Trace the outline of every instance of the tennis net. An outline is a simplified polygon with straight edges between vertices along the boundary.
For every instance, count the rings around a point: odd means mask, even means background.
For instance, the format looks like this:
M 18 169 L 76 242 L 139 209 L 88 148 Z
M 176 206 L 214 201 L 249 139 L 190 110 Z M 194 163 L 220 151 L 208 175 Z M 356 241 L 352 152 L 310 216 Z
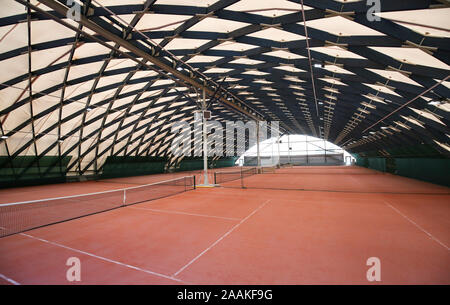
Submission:
M 243 180 L 243 179 L 256 174 L 258 173 L 257 168 L 253 167 L 249 168 L 242 168 L 238 171 L 229 171 L 215 172 L 214 174 L 214 178 L 215 184 L 218 184 L 232 181 L 240 179 Z
M 143 185 L 114 190 L 55 198 L 12 203 L 0 204 L 0 237 L 2 237 L 36 228 L 102 212 L 122 207 L 165 197 L 195 189 L 195 176 L 187 176 L 174 179 Z
M 266 166 L 268 167 L 263 167 L 261 168 L 261 172 L 262 174 L 269 173 L 276 173 L 277 166 Z
M 381 175 L 384 173 L 378 171 L 366 168 L 350 166 L 293 166 L 291 167 L 283 167 L 275 171 L 276 174 L 305 175 Z
M 255 169 L 250 169 L 249 175 L 243 174 L 241 179 L 238 172 L 232 172 L 227 175 L 221 173 L 219 178 L 215 181 L 226 181 L 221 186 L 228 188 L 238 188 L 262 190 L 297 191 L 357 193 L 392 194 L 449 195 L 449 188 L 442 186 L 428 184 L 374 170 L 355 166 L 296 166 L 289 168 L 276 168 L 273 173 L 271 167 L 262 167 L 259 171 L 260 175 L 253 175 L 259 172 Z M 233 177 L 238 180 L 229 182 Z

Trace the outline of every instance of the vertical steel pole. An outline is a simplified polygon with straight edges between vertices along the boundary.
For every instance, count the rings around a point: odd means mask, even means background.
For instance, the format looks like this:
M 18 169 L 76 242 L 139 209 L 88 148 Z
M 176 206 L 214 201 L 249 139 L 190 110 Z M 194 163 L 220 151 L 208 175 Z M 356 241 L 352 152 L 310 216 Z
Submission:
M 273 141 L 272 139 L 271 150 L 271 166 L 273 166 L 276 164 L 272 161 L 274 161 L 274 148 Z
M 291 159 L 290 150 L 291 149 L 290 144 L 290 136 L 288 133 L 288 161 L 289 165 L 291 163 Z
M 204 185 L 208 185 L 209 184 L 208 177 L 208 171 L 207 156 L 208 158 L 207 151 L 207 130 L 206 121 L 207 123 L 204 113 L 205 110 L 206 112 L 206 96 L 205 89 L 203 89 L 203 115 L 203 141 L 204 169 Z
M 306 142 L 306 165 L 309 165 L 309 154 L 308 141 L 308 137 L 307 135 L 305 140 Z
M 259 121 L 256 121 L 256 128 L 257 146 L 257 169 L 258 173 L 259 173 L 261 165 L 260 154 L 260 138 L 259 125 Z
M 278 167 L 281 167 L 281 159 L 280 148 L 281 136 L 279 136 L 278 139 L 277 144 L 278 142 Z

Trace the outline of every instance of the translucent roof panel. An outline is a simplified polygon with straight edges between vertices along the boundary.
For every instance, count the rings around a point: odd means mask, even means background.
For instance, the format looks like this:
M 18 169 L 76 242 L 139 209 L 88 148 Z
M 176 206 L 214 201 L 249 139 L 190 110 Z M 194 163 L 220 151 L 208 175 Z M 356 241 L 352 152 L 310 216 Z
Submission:
M 228 7 L 228 9 L 241 12 L 246 12 L 254 14 L 258 14 L 263 16 L 272 17 L 276 17 L 294 13 L 301 11 L 301 6 L 300 4 L 285 0 L 260 0 L 256 3 L 255 1 L 251 0 L 242 0 Z M 312 9 L 312 8 L 304 5 L 304 9 L 307 10 Z
M 414 48 L 401 48 L 379 47 L 373 47 L 373 49 L 383 54 L 388 55 L 401 62 L 407 64 L 427 66 L 447 70 L 449 69 L 449 65 L 446 64 L 440 60 L 422 50 Z
M 432 10 L 425 9 L 423 10 L 416 10 L 397 12 L 381 12 L 376 14 L 383 18 L 391 20 L 400 25 L 410 29 L 424 36 L 450 38 L 450 27 L 448 20 L 450 12 L 450 8 L 437 8 Z
M 201 31 L 212 32 L 227 33 L 244 27 L 250 25 L 247 23 L 239 22 L 228 20 L 219 20 L 216 18 L 205 18 L 190 28 L 189 31 Z
M 306 37 L 300 35 L 294 34 L 289 32 L 274 28 L 268 28 L 248 35 L 250 37 L 260 38 L 265 39 L 269 39 L 277 41 L 284 42 L 300 40 L 304 40 L 305 38 Z
M 319 30 L 339 36 L 352 36 L 356 35 L 361 36 L 384 36 L 384 34 L 363 25 L 358 24 L 352 21 L 340 16 L 336 16 L 330 18 L 311 20 L 306 23 L 308 27 Z
M 183 15 L 161 14 L 145 14 L 140 20 L 136 26 L 136 29 L 142 31 L 167 31 L 174 30 L 184 22 L 190 19 L 190 16 Z M 135 15 L 130 15 L 133 16 Z

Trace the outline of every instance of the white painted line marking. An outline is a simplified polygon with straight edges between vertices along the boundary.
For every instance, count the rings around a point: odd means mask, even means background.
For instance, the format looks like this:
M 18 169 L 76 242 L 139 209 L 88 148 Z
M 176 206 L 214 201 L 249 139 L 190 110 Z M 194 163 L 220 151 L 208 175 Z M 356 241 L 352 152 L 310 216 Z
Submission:
M 389 203 L 387 201 L 383 200 L 383 202 L 395 211 L 400 215 L 406 219 L 411 223 L 417 227 L 419 229 L 426 234 L 432 239 L 448 250 L 450 250 L 450 248 L 443 243 L 438 239 L 435 237 L 430 233 L 424 229 L 415 222 L 409 218 L 404 214 L 394 207 Z
M 209 215 L 192 213 L 183 212 L 179 211 L 163 210 L 146 208 L 132 207 L 128 207 L 134 209 L 135 209 L 152 211 L 165 213 L 169 213 L 185 215 L 194 216 L 205 217 L 222 219 L 226 220 L 239 221 L 242 219 L 236 218 L 226 217 Z
M 177 279 L 172 276 L 170 276 L 162 274 L 130 265 L 123 263 L 110 259 L 96 255 L 91 253 L 76 249 L 57 243 L 53 242 L 33 236 L 28 234 L 22 233 L 19 234 L 45 243 L 46 243 L 63 248 L 77 252 L 86 255 L 118 265 L 137 270 L 146 273 L 172 280 L 185 283 L 184 281 Z
M 19 285 L 21 284 L 9 278 L 2 274 L 0 274 L 0 278 L 1 278 L 14 285 Z
M 263 207 L 270 201 L 272 201 L 269 199 L 264 202 L 251 213 L 234 226 L 212 244 L 193 259 L 171 276 L 175 277 L 176 276 L 188 267 L 202 256 L 221 241 L 222 240 L 231 233 L 243 223 Z

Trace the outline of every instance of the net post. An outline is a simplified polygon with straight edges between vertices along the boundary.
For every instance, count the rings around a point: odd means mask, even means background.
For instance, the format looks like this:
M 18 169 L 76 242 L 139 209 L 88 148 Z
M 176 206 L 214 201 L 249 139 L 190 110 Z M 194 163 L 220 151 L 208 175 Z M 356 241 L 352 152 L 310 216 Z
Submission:
M 196 188 L 196 177 L 197 176 L 193 175 L 193 185 L 194 191 Z
M 214 184 L 217 184 L 216 172 L 214 172 Z
M 126 204 L 126 191 L 124 188 L 123 193 L 123 206 L 127 205 Z

